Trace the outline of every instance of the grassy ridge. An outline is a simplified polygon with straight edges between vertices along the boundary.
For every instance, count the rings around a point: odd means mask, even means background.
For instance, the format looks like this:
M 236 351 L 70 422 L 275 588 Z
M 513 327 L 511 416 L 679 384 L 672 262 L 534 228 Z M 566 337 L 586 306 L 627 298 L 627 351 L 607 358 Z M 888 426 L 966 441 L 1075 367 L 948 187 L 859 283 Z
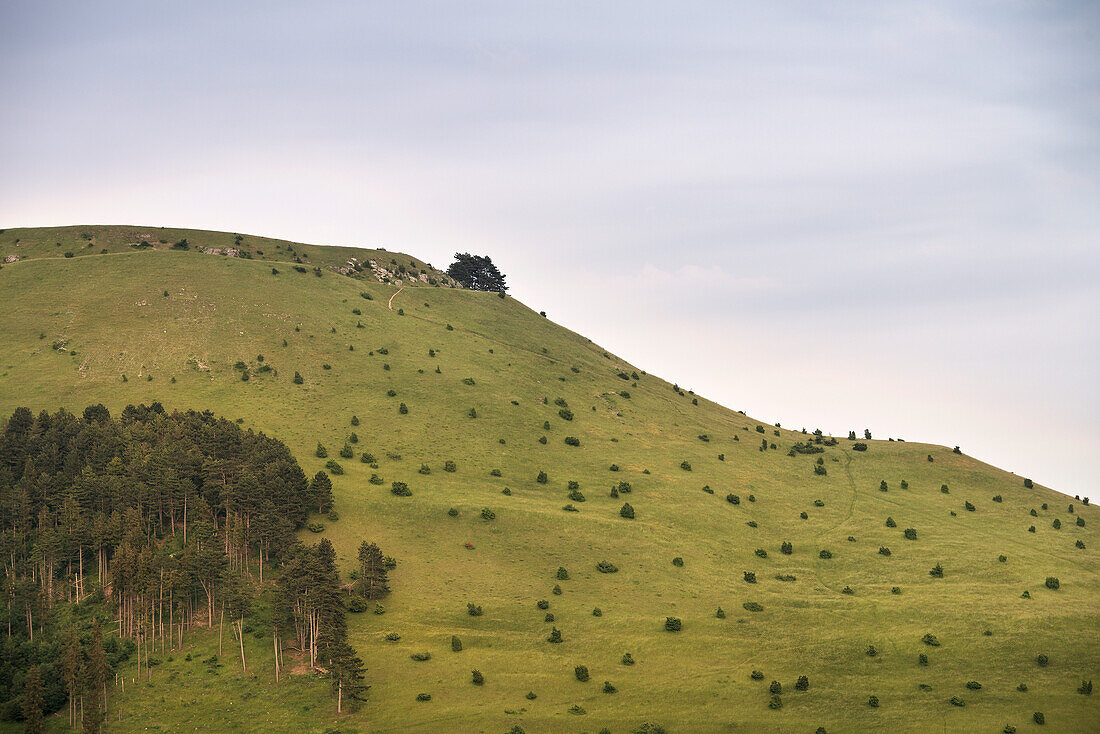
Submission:
M 349 570 L 360 539 L 371 538 L 399 560 L 385 614 L 351 618 L 352 639 L 367 663 L 372 699 L 362 711 L 336 724 L 344 730 L 467 730 L 620 731 L 652 719 L 676 731 L 893 729 L 1030 727 L 1032 711 L 1043 711 L 1051 730 L 1086 731 L 1100 716 L 1095 700 L 1074 691 L 1100 669 L 1096 511 L 1060 495 L 940 446 L 871 440 L 863 454 L 845 440 L 817 455 L 788 457 L 787 448 L 806 437 L 756 420 L 687 394 L 541 317 L 511 298 L 442 288 L 405 289 L 386 307 L 397 287 L 325 273 L 319 278 L 258 261 L 132 248 L 109 256 L 25 260 L 0 269 L 0 410 L 79 408 L 101 400 L 115 411 L 129 403 L 158 399 L 169 408 L 209 408 L 285 440 L 311 474 L 324 464 L 312 454 L 320 440 L 334 457 L 351 430 L 361 439 L 335 482 L 340 519 L 325 530 Z M 212 690 L 209 677 L 155 671 L 151 687 L 128 689 L 116 730 L 142 729 L 155 709 L 164 727 L 197 720 L 187 701 L 212 692 L 262 705 L 277 731 L 327 725 L 318 684 L 304 679 L 275 690 L 261 661 L 254 682 L 226 670 Z M 565 513 L 568 480 L 577 481 L 586 501 Z M 783 709 L 768 710 L 768 682 L 783 682 Z M 169 236 L 216 243 L 221 235 L 177 230 Z M 406 481 L 414 496 L 400 499 L 388 491 L 392 480 Z M 631 482 L 632 493 L 613 499 L 608 492 L 619 481 Z M 682 617 L 682 632 L 664 632 L 665 616 Z M 363 449 L 380 458 L 377 471 L 358 461 Z M 259 709 L 225 721 L 247 728 Z M 931 649 L 919 641 L 926 632 L 937 635 L 943 646 Z M 589 667 L 593 681 L 578 683 L 573 666 Z M 637 510 L 633 522 L 618 515 L 626 500 Z M 1058 593 L 1042 588 L 1047 575 L 1061 578 Z M 546 643 L 552 625 L 562 630 L 563 644 Z M 564 398 L 575 418 L 560 418 L 557 397 Z M 474 667 L 486 675 L 483 688 L 469 684 Z M 595 571 L 603 559 L 619 567 L 615 575 Z M 484 606 L 481 618 L 466 615 L 467 601 Z M 795 693 L 794 681 L 809 675 L 810 691 Z M 811 466 L 820 455 L 828 475 L 815 477 Z M 0 234 L 0 256 L 18 233 Z M 450 635 L 461 637 L 465 650 L 451 653 Z M 427 663 L 408 658 L 422 649 L 434 655 Z M 946 572 L 941 580 L 927 574 L 938 561 Z M 535 603 L 548 599 L 553 625 Z M 1033 662 L 1039 651 L 1051 657 L 1045 669 Z M 242 382 L 238 360 L 250 366 L 250 380 Z M 619 664 L 626 651 L 638 661 L 632 668 Z M 259 353 L 274 371 L 257 373 Z M 54 233 L 36 229 L 35 241 L 47 242 Z M 373 470 L 385 479 L 380 487 L 367 482 Z M 744 583 L 743 571 L 755 571 L 758 584 Z M 569 581 L 554 578 L 559 565 L 569 570 Z M 954 694 L 966 700 L 964 709 L 947 703 Z M 316 261 L 332 256 L 311 245 Z M 762 437 L 778 447 L 761 453 Z M 619 692 L 600 692 L 605 679 Z

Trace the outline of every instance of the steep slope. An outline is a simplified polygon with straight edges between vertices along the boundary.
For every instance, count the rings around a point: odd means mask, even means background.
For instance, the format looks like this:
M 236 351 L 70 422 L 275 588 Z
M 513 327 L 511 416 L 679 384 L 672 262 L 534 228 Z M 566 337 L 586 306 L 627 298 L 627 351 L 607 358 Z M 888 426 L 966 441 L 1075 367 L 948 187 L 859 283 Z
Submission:
M 359 439 L 336 482 L 338 522 L 319 518 L 349 571 L 360 540 L 371 539 L 399 561 L 384 613 L 353 616 L 352 637 L 369 668 L 370 703 L 337 725 L 344 731 L 431 730 L 622 731 L 649 719 L 676 731 L 904 730 L 1027 727 L 1038 710 L 1054 730 L 1085 731 L 1100 717 L 1096 700 L 1075 690 L 1100 669 L 1100 590 L 1095 509 L 944 447 L 904 442 L 842 439 L 817 454 L 787 454 L 814 436 L 772 426 L 681 391 L 506 297 L 421 284 L 402 290 L 361 273 L 349 278 L 326 268 L 359 256 L 308 245 L 309 264 L 325 264 L 319 277 L 277 264 L 291 244 L 265 240 L 251 260 L 129 245 L 136 228 L 8 230 L 0 235 L 0 257 L 22 244 L 21 260 L 0 269 L 0 413 L 24 405 L 37 410 L 160 401 L 168 407 L 210 409 L 285 440 L 310 474 L 325 465 L 313 452 L 320 441 L 333 457 L 353 431 Z M 226 702 L 216 721 L 245 730 L 258 714 L 289 730 L 330 719 L 320 684 L 290 683 L 274 694 L 262 682 L 222 678 L 220 696 L 239 683 L 265 703 L 259 712 Z M 143 729 L 153 717 L 196 725 L 204 721 L 188 702 L 210 683 L 169 681 L 170 664 L 161 679 L 123 694 L 117 730 Z M 162 239 L 232 247 L 235 235 L 174 230 Z M 84 233 L 107 255 L 55 257 Z M 772 679 L 783 683 L 782 709 L 768 709 Z M 393 496 L 390 482 L 406 481 L 413 496 Z M 666 616 L 682 619 L 682 631 L 665 632 Z M 577 665 L 589 667 L 591 682 L 575 680 Z M 485 686 L 470 685 L 472 668 L 485 674 Z M 376 470 L 359 460 L 365 450 L 378 458 Z M 315 690 L 316 711 L 297 713 Z M 552 626 L 562 630 L 562 644 L 547 643 Z M 620 481 L 631 484 L 631 493 L 609 496 Z M 793 690 L 799 675 L 809 676 L 809 691 Z M 636 510 L 633 521 L 619 516 L 624 501 Z M 601 560 L 617 565 L 618 573 L 597 572 Z M 1061 579 L 1059 591 L 1043 588 L 1047 576 Z M 423 649 L 434 657 L 417 663 L 408 656 Z M 938 636 L 940 647 L 921 644 L 926 632 Z M 451 652 L 451 635 L 462 638 L 463 652 Z M 467 603 L 483 606 L 483 616 L 467 615 Z M 585 501 L 568 497 L 574 480 Z M 928 573 L 939 562 L 943 579 Z

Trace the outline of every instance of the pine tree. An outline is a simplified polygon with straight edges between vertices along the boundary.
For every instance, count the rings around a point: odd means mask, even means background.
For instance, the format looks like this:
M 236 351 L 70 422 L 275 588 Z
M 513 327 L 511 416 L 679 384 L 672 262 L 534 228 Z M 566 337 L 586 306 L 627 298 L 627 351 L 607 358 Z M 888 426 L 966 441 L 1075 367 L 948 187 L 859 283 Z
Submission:
M 505 277 L 487 256 L 472 255 L 468 253 L 455 253 L 455 262 L 450 265 L 447 271 L 448 275 L 465 287 L 474 290 L 503 293 L 507 291 Z
M 384 557 L 376 544 L 363 541 L 359 548 L 358 555 L 360 566 L 360 574 L 361 584 L 368 600 L 374 600 L 382 597 L 389 593 L 387 570 L 384 564 Z
M 68 693 L 68 711 L 70 728 L 74 723 L 76 708 L 76 702 L 81 678 L 83 657 L 81 647 L 74 628 L 70 626 L 62 653 L 61 665 L 62 671 L 62 678 Z
M 106 683 L 108 668 L 103 645 L 103 633 L 101 625 L 97 622 L 94 629 L 92 645 L 89 649 L 84 679 L 83 734 L 99 734 L 102 730 L 106 709 Z
M 44 733 L 43 722 L 43 688 L 38 666 L 34 665 L 29 668 L 24 688 L 22 708 L 25 722 L 25 734 L 40 734 Z
M 313 502 L 317 507 L 317 512 L 322 513 L 327 512 L 332 506 L 334 501 L 332 491 L 332 483 L 327 473 L 319 470 L 310 483 L 310 490 Z

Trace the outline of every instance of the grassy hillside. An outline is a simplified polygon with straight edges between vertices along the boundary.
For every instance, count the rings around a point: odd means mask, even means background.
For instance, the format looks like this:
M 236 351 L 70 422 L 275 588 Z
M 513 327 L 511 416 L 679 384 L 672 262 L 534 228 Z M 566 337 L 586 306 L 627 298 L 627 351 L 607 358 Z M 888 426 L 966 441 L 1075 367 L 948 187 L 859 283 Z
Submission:
M 384 614 L 352 615 L 351 635 L 369 670 L 370 701 L 359 713 L 337 719 L 321 683 L 304 674 L 277 687 L 256 639 L 254 677 L 241 677 L 229 662 L 216 677 L 197 662 L 217 639 L 201 637 L 191 662 L 178 656 L 117 698 L 112 731 L 212 726 L 247 731 L 262 719 L 270 730 L 425 731 L 629 731 L 648 720 L 674 731 L 885 731 L 1037 729 L 1032 712 L 1042 711 L 1049 731 L 1095 731 L 1099 699 L 1076 693 L 1082 679 L 1100 678 L 1100 587 L 1096 509 L 941 446 L 869 439 L 862 453 L 845 437 L 822 453 L 788 456 L 790 447 L 813 437 L 770 425 L 681 391 L 533 312 L 511 297 L 439 287 L 404 288 L 322 269 L 320 277 L 274 263 L 291 244 L 252 238 L 252 260 L 130 245 L 137 227 L 77 227 L 0 233 L 0 259 L 22 245 L 21 260 L 0 269 L 0 412 L 25 404 L 34 411 L 159 401 L 169 408 L 208 408 L 286 441 L 309 474 L 325 464 L 313 455 L 319 441 L 335 456 L 353 430 L 359 439 L 335 484 L 339 521 L 321 520 L 348 571 L 360 540 L 372 539 L 398 560 Z M 232 247 L 235 235 L 165 229 L 163 239 Z M 349 252 L 297 245 L 314 263 L 339 264 Z M 80 243 L 82 233 L 93 237 L 86 256 L 57 257 Z M 772 680 L 782 682 L 782 709 L 769 709 Z M 407 481 L 412 497 L 393 496 L 390 482 Z M 665 631 L 666 616 L 682 619 L 682 631 Z M 377 470 L 359 460 L 364 450 L 378 458 Z M 584 501 L 569 498 L 569 481 L 577 482 Z M 609 496 L 620 481 L 631 484 L 631 493 Z M 485 674 L 484 687 L 470 684 L 473 668 Z M 624 501 L 636 510 L 633 521 L 619 516 Z M 577 665 L 589 667 L 590 682 L 575 679 Z M 552 626 L 562 631 L 562 644 L 547 643 Z M 618 573 L 597 572 L 601 560 L 617 565 Z M 483 606 L 483 616 L 467 615 L 467 603 Z M 808 691 L 794 690 L 800 674 L 809 678 Z M 1061 580 L 1057 591 L 1044 588 L 1047 576 Z M 464 650 L 451 652 L 451 635 L 461 638 Z

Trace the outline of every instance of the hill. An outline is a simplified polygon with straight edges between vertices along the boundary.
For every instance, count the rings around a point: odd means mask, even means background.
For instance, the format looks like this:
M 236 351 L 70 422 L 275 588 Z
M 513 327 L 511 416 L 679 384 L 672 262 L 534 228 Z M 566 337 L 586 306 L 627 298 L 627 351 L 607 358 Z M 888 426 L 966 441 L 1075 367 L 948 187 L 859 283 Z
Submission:
M 236 234 L 128 227 L 78 227 L 0 232 L 0 256 L 19 254 L 0 274 L 0 414 L 104 404 L 115 414 L 127 405 L 160 400 L 167 408 L 209 410 L 285 441 L 310 476 L 328 461 L 314 456 L 320 442 L 345 470 L 333 479 L 338 521 L 318 516 L 345 572 L 355 567 L 357 546 L 368 538 L 397 560 L 383 614 L 352 614 L 348 634 L 368 666 L 369 702 L 356 714 L 337 717 L 325 683 L 304 671 L 275 686 L 266 636 L 248 639 L 255 662 L 245 676 L 228 663 L 214 676 L 198 663 L 217 647 L 216 630 L 161 662 L 147 682 L 112 693 L 111 731 L 207 727 L 244 731 L 264 720 L 272 731 L 508 731 L 631 731 L 648 720 L 672 731 L 892 731 L 1029 729 L 1038 711 L 1052 731 L 1094 731 L 1100 706 L 1077 688 L 1100 669 L 1100 589 L 1095 508 L 941 446 L 886 440 L 819 437 L 744 416 L 647 373 L 508 297 L 445 287 L 443 275 L 410 255 L 242 238 L 252 258 L 203 255 L 199 247 L 234 247 Z M 353 257 L 426 272 L 414 289 L 383 282 L 372 272 L 336 272 Z M 781 708 L 770 708 L 772 680 L 782 684 Z M 393 481 L 407 482 L 412 496 L 394 496 Z M 587 666 L 591 681 L 578 681 L 574 667 Z M 547 643 L 552 627 L 561 630 L 561 644 Z M 484 674 L 484 686 L 470 684 L 473 669 Z M 669 617 L 681 620 L 680 631 L 666 631 Z M 353 458 L 336 457 L 347 442 Z

